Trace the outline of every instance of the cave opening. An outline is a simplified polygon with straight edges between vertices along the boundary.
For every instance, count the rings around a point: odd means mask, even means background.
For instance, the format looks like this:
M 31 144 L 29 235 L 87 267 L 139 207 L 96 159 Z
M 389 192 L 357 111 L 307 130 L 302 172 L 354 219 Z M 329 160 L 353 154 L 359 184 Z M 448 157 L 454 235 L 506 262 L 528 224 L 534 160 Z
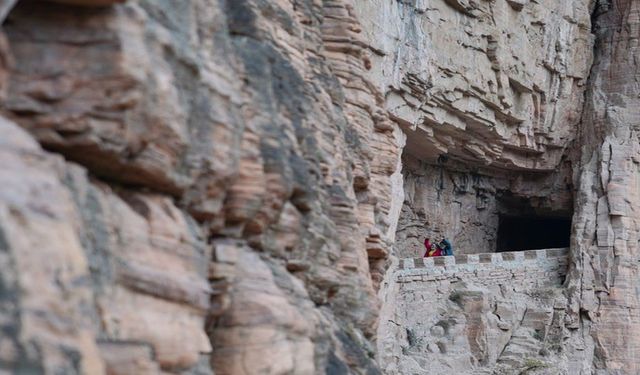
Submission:
M 498 229 L 496 245 L 496 252 L 515 251 L 538 249 L 558 248 L 569 247 L 570 243 L 571 225 L 571 217 L 564 217 L 526 216 L 504 215 L 500 215 L 498 222 Z

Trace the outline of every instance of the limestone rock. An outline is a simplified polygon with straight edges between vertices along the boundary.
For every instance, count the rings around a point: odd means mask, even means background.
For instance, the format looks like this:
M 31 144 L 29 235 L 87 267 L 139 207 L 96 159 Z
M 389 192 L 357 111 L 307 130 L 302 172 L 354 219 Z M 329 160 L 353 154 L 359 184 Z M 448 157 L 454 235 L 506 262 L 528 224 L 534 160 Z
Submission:
M 66 235 L 72 243 L 52 259 L 50 272 L 44 272 L 28 286 L 52 288 L 42 300 L 55 299 L 72 313 L 62 315 L 71 327 L 67 345 L 53 334 L 35 344 L 51 346 L 51 353 L 30 353 L 28 365 L 71 373 L 266 373 L 377 372 L 373 345 L 379 303 L 374 296 L 391 250 L 391 208 L 399 206 L 389 177 L 400 169 L 397 128 L 384 109 L 384 98 L 368 78 L 369 57 L 351 1 L 285 2 L 199 0 L 182 3 L 147 1 L 67 1 L 63 4 L 24 0 L 14 6 L 3 25 L 2 63 L 3 115 L 21 127 L 19 139 L 7 138 L 2 151 L 10 158 L 6 202 L 20 196 L 17 186 L 40 192 L 38 176 L 49 179 L 52 209 L 26 194 L 20 202 L 19 208 L 63 212 L 55 223 L 63 228 L 46 236 Z M 47 268 L 47 261 L 15 247 L 45 229 L 25 227 L 6 236 L 11 260 L 16 251 L 28 262 Z M 23 365 L 23 344 L 16 335 L 0 341 L 8 354 L 1 366 Z M 15 150 L 15 142 L 27 142 L 44 161 L 33 171 L 20 167 L 34 158 Z M 11 314 L 26 314 L 20 309 L 31 293 L 11 301 Z M 68 360 L 58 360 L 60 347 L 79 348 Z M 65 246 L 60 240 L 41 238 L 52 246 Z M 72 359 L 91 370 L 71 368 Z M 24 328 L 38 333 L 37 326 L 25 323 Z M 20 266 L 13 279 L 30 267 Z M 65 291 L 70 301 L 56 297 Z M 52 171 L 46 163 L 58 163 Z
M 589 1 L 501 1 L 478 2 L 469 1 L 389 2 L 380 0 L 359 3 L 356 10 L 372 50 L 372 74 L 376 83 L 386 95 L 386 108 L 408 134 L 406 149 L 432 164 L 442 154 L 470 165 L 484 165 L 512 170 L 554 170 L 575 134 L 574 130 L 580 119 L 582 100 L 591 59 L 592 36 L 589 32 Z
M 115 357 L 132 342 L 146 343 L 132 348 L 153 353 L 143 368 L 188 368 L 198 360 L 199 352 L 211 352 L 211 346 L 202 328 L 209 305 L 210 288 L 206 278 L 206 265 L 209 258 L 201 236 L 193 222 L 164 197 L 119 191 L 120 196 L 104 185 L 90 181 L 83 170 L 43 151 L 27 133 L 4 119 L 1 132 L 10 136 L 3 139 L 3 203 L 6 213 L 3 226 L 5 250 L 19 277 L 9 283 L 18 300 L 5 302 L 20 308 L 14 312 L 23 322 L 15 339 L 19 354 L 32 345 L 51 349 L 27 354 L 34 357 L 17 358 L 17 367 L 31 363 L 48 371 L 66 368 L 66 372 L 99 373 L 106 363 L 111 368 Z M 58 343 L 54 337 L 67 330 L 68 339 Z M 69 350 L 76 350 L 79 363 L 68 356 Z M 77 336 L 79 348 L 73 349 L 72 339 Z M 42 327 L 49 325 L 55 332 L 48 334 Z M 64 355 L 57 360 L 56 349 Z M 14 228 L 17 219 L 21 229 Z
M 3 367 L 17 371 L 31 371 L 73 373 L 100 373 L 104 371 L 104 363 L 100 356 L 92 327 L 91 317 L 86 313 L 91 306 L 92 292 L 90 280 L 90 269 L 78 232 L 78 213 L 73 210 L 72 196 L 60 180 L 64 163 L 60 157 L 49 157 L 24 130 L 2 118 L 0 122 L 0 166 L 0 181 L 3 187 L 0 191 L 0 257 L 2 288 L 1 310 L 3 353 Z
M 637 358 L 624 354 L 636 351 L 640 344 L 638 336 L 629 333 L 638 330 L 638 294 L 633 284 L 638 277 L 636 266 L 630 265 L 636 261 L 638 250 L 638 188 L 637 173 L 638 135 L 636 127 L 638 117 L 638 98 L 631 80 L 639 50 L 620 46 L 633 40 L 640 26 L 637 19 L 640 4 L 630 1 L 599 2 L 594 10 L 595 18 L 594 32 L 596 36 L 595 57 L 587 93 L 580 140 L 581 150 L 580 174 L 576 179 L 580 189 L 576 198 L 580 205 L 575 215 L 573 248 L 575 261 L 574 273 L 570 279 L 571 319 L 586 325 L 594 340 L 585 344 L 593 347 L 593 353 L 577 355 L 575 361 L 587 367 L 590 362 L 595 362 L 602 368 L 626 374 L 637 373 L 640 369 Z M 627 27 L 617 27 L 624 21 Z M 592 257 L 596 261 L 588 262 Z
M 0 1 L 0 373 L 126 374 L 460 374 L 471 373 L 636 374 L 638 341 L 638 174 L 640 160 L 638 88 L 635 81 L 640 4 L 630 0 L 489 0 L 367 0 L 195 0 L 191 1 L 121 0 Z M 556 249 L 495 254 L 504 215 L 573 217 L 569 261 Z M 452 238 L 457 256 L 422 260 L 422 242 L 425 236 Z
M 568 250 L 537 250 L 534 258 L 529 259 L 522 253 L 488 254 L 448 257 L 446 266 L 428 262 L 420 265 L 419 259 L 414 260 L 414 268 L 402 264 L 392 274 L 394 285 L 394 303 L 382 314 L 389 319 L 380 324 L 379 335 L 381 358 L 388 374 L 404 374 L 408 372 L 443 374 L 510 374 L 538 368 L 569 373 L 564 355 L 565 350 L 563 319 L 567 301 L 562 292 L 561 282 L 567 271 Z M 493 255 L 488 263 L 482 260 L 482 255 Z

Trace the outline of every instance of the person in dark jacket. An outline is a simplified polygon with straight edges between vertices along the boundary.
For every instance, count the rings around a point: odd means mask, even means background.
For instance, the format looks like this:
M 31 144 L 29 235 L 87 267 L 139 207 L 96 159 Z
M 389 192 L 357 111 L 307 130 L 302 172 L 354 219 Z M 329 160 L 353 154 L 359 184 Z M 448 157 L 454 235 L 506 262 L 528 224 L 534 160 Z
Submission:
M 438 244 L 439 246 L 442 250 L 442 255 L 447 256 L 452 256 L 453 254 L 453 249 L 452 245 L 448 239 L 444 238 Z

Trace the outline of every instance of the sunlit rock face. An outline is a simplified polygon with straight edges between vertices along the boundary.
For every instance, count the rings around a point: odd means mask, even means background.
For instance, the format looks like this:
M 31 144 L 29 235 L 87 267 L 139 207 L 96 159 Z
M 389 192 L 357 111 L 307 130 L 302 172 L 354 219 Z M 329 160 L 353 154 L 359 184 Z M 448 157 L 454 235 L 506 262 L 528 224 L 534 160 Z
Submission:
M 250 374 L 379 373 L 373 344 L 379 307 L 376 291 L 385 271 L 399 205 L 399 167 L 402 136 L 384 109 L 383 97 L 367 76 L 368 61 L 353 8 L 348 1 L 267 2 L 263 1 L 77 1 L 45 2 L 25 0 L 8 4 L 2 31 L 2 71 L 3 107 L 0 218 L 2 276 L 2 370 L 98 374 L 187 373 Z
M 582 369 L 596 368 L 599 373 L 613 373 L 632 374 L 640 371 L 639 358 L 633 354 L 639 349 L 638 327 L 639 295 L 636 287 L 639 275 L 637 266 L 639 230 L 638 215 L 639 160 L 638 127 L 640 120 L 638 88 L 634 81 L 637 76 L 637 61 L 640 54 L 637 45 L 637 36 L 640 31 L 640 4 L 633 1 L 598 2 L 594 10 L 594 31 L 596 38 L 594 57 L 578 143 L 581 151 L 580 172 L 576 179 L 579 188 L 576 200 L 576 213 L 574 217 L 574 240 L 572 244 L 573 266 L 568 289 L 571 300 L 571 326 L 575 331 L 587 326 L 593 340 L 593 351 L 584 352 L 580 357 Z
M 574 137 L 581 111 L 586 80 L 590 67 L 592 38 L 590 33 L 589 0 L 563 1 L 483 1 L 449 0 L 388 2 L 383 0 L 363 2 L 356 7 L 371 48 L 374 81 L 385 94 L 387 111 L 408 133 L 407 149 L 424 160 L 433 162 L 441 155 L 472 165 L 490 166 L 512 170 L 550 171 L 556 168 L 564 151 Z
M 369 43 L 374 81 L 385 96 L 385 107 L 407 136 L 406 146 L 403 150 L 404 201 L 396 234 L 396 254 L 405 257 L 422 253 L 424 237 L 453 239 L 461 253 L 482 253 L 496 250 L 499 216 L 530 215 L 570 218 L 573 211 L 573 179 L 576 154 L 572 146 L 577 134 L 591 61 L 593 39 L 591 28 L 589 1 L 556 2 L 502 1 L 484 2 L 444 1 L 400 2 L 370 1 L 355 6 Z
M 531 359 L 502 369 L 508 373 L 526 370 L 534 373 L 601 374 L 634 374 L 639 371 L 636 357 L 638 294 L 635 287 L 638 229 L 636 213 L 637 197 L 637 88 L 634 83 L 637 50 L 638 4 L 632 1 L 566 2 L 499 1 L 491 2 L 371 2 L 357 8 L 372 42 L 373 71 L 386 97 L 387 110 L 407 134 L 403 171 L 405 178 L 405 199 L 398 227 L 396 254 L 409 258 L 421 254 L 423 237 L 445 236 L 458 239 L 460 253 L 486 252 L 494 249 L 501 214 L 506 210 L 505 197 L 524 200 L 529 215 L 573 214 L 569 274 L 564 284 L 553 287 L 553 294 L 562 293 L 568 300 L 556 299 L 545 331 L 560 332 L 561 340 L 535 335 L 540 342 L 519 354 L 520 360 Z M 386 283 L 379 336 L 379 351 L 392 353 L 382 361 L 388 373 L 444 373 L 480 372 L 494 359 L 491 348 L 505 344 L 491 331 L 491 313 L 499 314 L 500 299 L 515 292 L 512 284 L 493 290 L 459 275 L 447 280 L 466 294 L 482 297 L 463 303 L 434 304 L 428 291 L 448 295 L 449 284 L 410 294 L 397 281 L 397 269 L 392 268 Z M 469 362 L 460 369 L 439 346 L 420 346 L 444 340 L 440 329 L 429 326 L 434 314 L 442 319 L 450 317 L 458 323 L 469 320 L 469 309 L 474 310 L 472 322 L 463 324 L 458 345 L 469 347 Z M 552 306 L 534 290 L 534 309 Z M 556 352 L 534 349 L 536 345 L 551 345 Z M 524 340 L 513 326 L 512 339 Z M 416 306 L 393 310 L 407 301 Z M 416 167 L 415 158 L 426 165 Z
M 86 374 L 474 374 L 483 371 L 578 374 L 636 374 L 639 370 L 637 266 L 638 89 L 635 85 L 639 5 L 636 1 L 550 0 L 371 0 L 192 0 L 7 0 L 0 7 L 0 372 Z M 500 229 L 504 219 L 573 220 L 569 251 L 490 254 L 503 247 Z M 421 264 L 424 237 L 451 238 L 459 258 Z

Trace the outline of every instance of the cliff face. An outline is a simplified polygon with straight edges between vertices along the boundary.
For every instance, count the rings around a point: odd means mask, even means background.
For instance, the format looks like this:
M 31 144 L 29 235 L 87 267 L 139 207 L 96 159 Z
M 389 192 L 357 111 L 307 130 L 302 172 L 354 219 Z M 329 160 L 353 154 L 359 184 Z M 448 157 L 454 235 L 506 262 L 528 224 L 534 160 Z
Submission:
M 73 1 L 71 5 L 34 1 L 19 1 L 3 22 L 3 99 L 0 226 L 2 257 L 2 368 L 57 373 L 106 373 L 115 374 L 181 372 L 232 374 L 279 373 L 320 373 L 377 372 L 370 341 L 374 337 L 378 307 L 374 288 L 382 277 L 389 248 L 390 177 L 399 163 L 399 151 L 380 95 L 364 76 L 368 62 L 357 35 L 359 27 L 349 2 L 188 1 L 137 1 L 94 7 L 107 2 Z
M 379 333 L 380 349 L 392 353 L 383 362 L 388 373 L 420 372 L 461 373 L 474 367 L 473 374 L 496 364 L 492 371 L 581 374 L 636 374 L 639 370 L 634 353 L 638 347 L 636 331 L 638 306 L 636 253 L 638 238 L 637 207 L 638 166 L 636 125 L 639 120 L 636 79 L 638 2 L 629 1 L 546 3 L 545 9 L 559 14 L 573 9 L 554 25 L 555 15 L 547 15 L 545 26 L 555 31 L 541 40 L 555 42 L 556 61 L 578 68 L 563 71 L 545 62 L 540 65 L 552 76 L 559 71 L 558 78 L 574 77 L 573 96 L 558 96 L 537 113 L 569 114 L 572 107 L 577 111 L 567 117 L 546 117 L 551 140 L 542 154 L 527 153 L 527 161 L 541 161 L 527 166 L 513 158 L 512 172 L 500 174 L 502 155 L 494 161 L 485 159 L 483 168 L 468 168 L 476 162 L 451 151 L 455 141 L 447 144 L 445 158 L 432 156 L 431 165 L 416 165 L 415 158 L 428 162 L 430 155 L 411 147 L 413 134 L 409 130 L 404 167 L 406 197 L 398 228 L 397 252 L 406 258 L 421 252 L 420 240 L 426 236 L 446 235 L 457 239 L 463 253 L 492 251 L 496 233 L 497 216 L 523 211 L 540 215 L 565 215 L 573 210 L 569 274 L 561 289 L 544 287 L 519 295 L 517 274 L 513 272 L 505 285 L 493 289 L 482 283 L 485 267 L 470 278 L 463 274 L 440 279 L 439 284 L 407 289 L 396 277 L 400 271 L 391 270 L 385 299 L 410 306 L 383 308 Z M 429 115 L 416 121 L 399 121 L 400 126 L 418 131 L 426 127 L 427 137 L 417 137 L 413 142 L 437 142 L 446 138 L 438 135 L 455 121 L 439 121 L 435 131 Z M 500 324 L 503 316 L 518 316 L 518 309 L 505 308 L 504 297 L 518 302 L 534 315 L 544 310 L 547 317 L 532 324 L 524 313 L 519 323 L 507 329 L 512 335 L 505 340 Z M 438 7 L 430 2 L 398 5 L 397 13 L 414 25 L 419 17 L 433 11 L 441 17 Z M 486 2 L 493 9 L 512 4 L 535 22 L 537 2 Z M 530 67 L 550 50 L 528 43 L 529 49 L 516 49 L 513 57 L 526 56 Z M 437 59 L 453 48 L 459 57 L 467 43 L 462 36 L 448 51 L 443 45 L 431 54 L 425 53 L 421 59 Z M 470 352 L 471 363 L 461 369 L 447 359 L 461 350 Z M 585 42 L 574 51 L 583 55 L 572 63 L 577 53 L 562 54 L 568 40 Z M 438 318 L 459 330 L 459 334 L 443 335 L 438 326 Z M 447 5 L 462 11 L 481 7 L 474 3 L 451 1 Z M 429 348 L 428 343 L 445 342 L 453 339 L 454 353 L 445 353 L 440 346 Z M 413 108 L 433 108 L 422 101 L 391 108 L 412 107 L 410 119 L 418 118 Z M 567 142 L 561 158 L 554 157 L 553 144 L 562 138 Z M 478 13 L 453 18 L 476 24 L 482 17 Z M 594 36 L 594 63 L 590 66 L 588 29 Z M 551 174 L 528 174 L 546 165 L 556 168 Z M 530 358 L 530 363 L 514 361 L 510 347 L 521 346 L 518 357 L 520 361 Z M 476 61 L 472 74 L 461 75 L 471 77 L 483 70 Z M 514 196 L 522 201 L 516 207 L 508 207 Z M 460 111 L 449 105 L 446 110 L 460 117 Z M 445 299 L 443 304 L 433 300 L 433 292 Z M 505 350 L 498 356 L 492 351 L 496 346 Z M 406 67 L 400 64 L 392 71 L 401 73 Z M 527 328 L 538 327 L 535 333 L 525 334 Z M 518 26 L 526 29 L 528 24 L 520 19 Z M 568 26 L 574 32 L 561 36 Z M 589 11 L 594 22 L 589 26 Z M 573 205 L 566 199 L 573 195 Z M 554 138 L 553 133 L 566 136 Z M 425 31 L 428 27 L 412 28 Z
M 638 217 L 638 176 L 639 166 L 638 125 L 640 121 L 640 110 L 636 84 L 638 51 L 637 35 L 640 30 L 640 3 L 633 1 L 599 2 L 594 11 L 595 54 L 579 137 L 581 151 L 579 183 L 574 220 L 574 233 L 572 245 L 573 265 L 568 290 L 571 298 L 572 328 L 590 331 L 593 342 L 593 352 L 585 351 L 582 368 L 593 366 L 600 373 L 617 373 L 630 374 L 640 372 L 640 365 L 637 356 L 632 355 L 640 345 L 638 336 L 630 333 L 638 330 L 639 295 L 636 286 L 638 275 L 637 263 L 639 230 Z
M 515 0 L 493 1 L 436 0 L 432 1 L 369 1 L 356 7 L 373 53 L 374 67 L 372 75 L 386 97 L 386 106 L 392 116 L 406 130 L 408 137 L 406 150 L 426 161 L 433 162 L 443 153 L 452 161 L 460 161 L 467 165 L 481 165 L 499 169 L 537 171 L 552 171 L 557 167 L 580 119 L 585 82 L 591 61 L 591 38 L 588 0 L 567 2 Z
M 586 82 L 591 62 L 592 38 L 590 31 L 589 0 L 565 2 L 493 1 L 438 1 L 398 2 L 374 1 L 358 4 L 357 9 L 372 51 L 373 79 L 384 93 L 386 108 L 407 137 L 403 163 L 405 197 L 397 233 L 396 250 L 400 256 L 415 256 L 422 250 L 422 238 L 445 236 L 454 240 L 460 253 L 477 253 L 495 251 L 499 215 L 541 214 L 570 218 L 572 213 L 573 145 L 581 115 Z
M 496 339 L 528 359 L 527 347 L 511 340 L 528 315 L 516 306 L 502 309 L 514 320 L 497 327 L 495 298 L 521 300 L 534 314 L 530 320 L 561 343 L 549 360 L 567 373 L 635 374 L 638 324 L 637 257 L 638 92 L 635 82 L 639 5 L 635 1 L 421 0 L 410 1 L 300 0 L 198 0 L 182 2 L 146 0 L 16 0 L 1 2 L 0 65 L 0 371 L 56 373 L 317 374 L 432 372 L 453 373 L 441 347 L 422 358 L 417 346 L 403 347 L 410 333 L 427 347 L 444 333 L 426 326 L 415 301 L 407 299 L 398 283 L 399 259 L 419 256 L 424 236 L 452 238 L 460 255 L 495 251 L 502 216 L 533 215 L 573 220 L 567 282 L 553 279 L 551 294 L 472 285 L 478 280 L 465 276 L 463 289 L 440 285 L 443 296 L 462 292 L 460 301 L 438 300 L 475 343 L 456 343 L 457 371 L 469 371 L 499 360 L 491 345 Z M 400 327 L 393 314 L 406 316 Z

